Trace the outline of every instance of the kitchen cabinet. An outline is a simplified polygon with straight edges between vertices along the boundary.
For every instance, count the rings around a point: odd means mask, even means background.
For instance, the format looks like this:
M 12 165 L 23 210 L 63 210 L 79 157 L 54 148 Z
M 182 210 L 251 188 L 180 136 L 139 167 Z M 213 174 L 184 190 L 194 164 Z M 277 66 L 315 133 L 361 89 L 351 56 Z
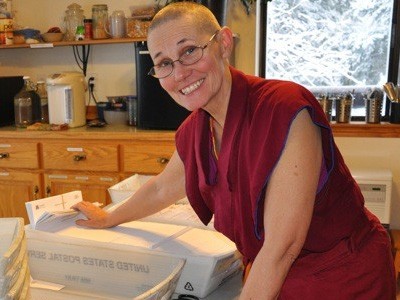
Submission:
M 39 144 L 35 142 L 21 141 L 17 139 L 0 139 L 0 217 L 23 217 L 26 223 L 28 220 L 25 207 L 25 202 L 40 198 L 43 194 L 41 188 L 41 178 L 38 172 L 39 164 Z
M 123 167 L 127 174 L 133 172 L 137 173 L 152 174 L 158 173 L 162 171 L 169 160 L 175 148 L 175 144 L 170 141 L 147 140 L 143 140 L 135 143 L 129 144 L 125 144 L 123 147 Z
M 89 128 L 83 127 L 70 129 L 65 131 L 32 131 L 10 127 L 0 127 L 0 217 L 23 217 L 28 224 L 25 208 L 25 202 L 45 197 L 64 193 L 75 190 L 82 190 L 83 200 L 108 204 L 112 201 L 108 193 L 108 188 L 123 179 L 136 173 L 149 174 L 156 174 L 162 171 L 171 157 L 175 147 L 173 131 L 139 130 L 133 127 L 121 125 L 102 128 Z
M 20 217 L 24 218 L 25 224 L 29 224 L 25 206 L 25 202 L 31 201 L 40 198 L 42 194 L 40 193 L 41 179 L 39 174 L 31 172 L 7 171 L 2 170 L 0 173 L 0 217 Z
M 77 190 L 82 191 L 83 200 L 91 202 L 98 202 L 104 205 L 111 203 L 111 199 L 107 190 L 111 186 L 117 184 L 120 180 L 119 174 L 109 174 L 95 175 L 86 172 L 80 173 L 57 173 L 44 173 L 44 183 L 45 191 L 47 196 L 61 194 Z

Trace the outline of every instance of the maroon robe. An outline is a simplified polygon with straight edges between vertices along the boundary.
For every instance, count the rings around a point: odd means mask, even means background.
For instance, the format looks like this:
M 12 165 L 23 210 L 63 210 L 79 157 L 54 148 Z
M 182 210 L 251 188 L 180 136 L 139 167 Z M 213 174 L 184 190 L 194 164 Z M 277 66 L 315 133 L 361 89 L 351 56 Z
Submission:
M 364 199 L 358 186 L 348 170 L 338 149 L 335 144 L 330 126 L 319 104 L 309 91 L 292 82 L 263 79 L 247 75 L 231 68 L 232 88 L 218 161 L 213 155 L 208 113 L 201 109 L 192 113 L 177 131 L 176 140 L 177 150 L 185 166 L 186 190 L 189 201 L 204 224 L 208 223 L 214 214 L 214 227 L 235 242 L 246 263 L 254 260 L 264 241 L 263 214 L 265 190 L 272 172 L 282 153 L 292 121 L 301 110 L 307 109 L 314 124 L 320 128 L 323 148 L 323 166 L 316 198 L 310 227 L 301 253 L 291 267 L 281 291 L 280 299 L 395 299 L 395 279 L 389 239 L 386 232 L 377 219 L 364 206 Z

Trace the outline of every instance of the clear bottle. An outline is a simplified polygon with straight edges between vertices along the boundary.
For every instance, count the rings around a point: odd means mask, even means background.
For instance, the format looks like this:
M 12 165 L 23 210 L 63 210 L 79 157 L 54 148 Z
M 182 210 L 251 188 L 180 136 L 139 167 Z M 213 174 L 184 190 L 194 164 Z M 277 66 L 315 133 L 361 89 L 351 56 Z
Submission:
M 38 81 L 37 84 L 37 94 L 38 94 L 40 98 L 41 110 L 41 115 L 40 122 L 43 123 L 49 123 L 49 119 L 48 102 L 48 98 L 46 86 L 44 81 Z
M 33 123 L 32 114 L 32 99 L 30 91 L 29 93 L 30 87 L 30 76 L 24 76 L 24 85 L 22 89 L 15 95 L 14 100 L 14 104 L 15 126 L 24 128 Z

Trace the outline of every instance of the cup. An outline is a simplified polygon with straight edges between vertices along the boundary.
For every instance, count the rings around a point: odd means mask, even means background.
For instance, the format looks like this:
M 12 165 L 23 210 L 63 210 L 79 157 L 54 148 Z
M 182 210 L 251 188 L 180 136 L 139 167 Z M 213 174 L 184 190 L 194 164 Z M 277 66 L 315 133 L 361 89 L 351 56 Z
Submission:
M 399 124 L 400 124 L 400 102 L 393 102 L 392 100 L 390 107 L 390 119 L 389 117 L 390 123 Z
M 113 12 L 109 18 L 109 30 L 106 32 L 113 38 L 124 38 L 126 35 L 126 20 L 124 12 L 120 10 L 118 10 Z

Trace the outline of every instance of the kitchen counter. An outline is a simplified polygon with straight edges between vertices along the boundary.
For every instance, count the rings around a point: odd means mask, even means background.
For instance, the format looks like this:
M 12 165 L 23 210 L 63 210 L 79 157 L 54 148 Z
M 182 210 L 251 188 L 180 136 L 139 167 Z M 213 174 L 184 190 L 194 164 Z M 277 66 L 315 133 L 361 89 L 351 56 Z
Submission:
M 102 127 L 86 127 L 86 126 L 57 131 L 51 131 L 29 130 L 22 128 L 17 128 L 13 126 L 0 127 L 0 138 L 37 139 L 45 138 L 58 139 L 65 139 L 63 138 L 74 139 L 97 140 L 99 139 L 116 140 L 129 138 L 130 136 L 135 135 L 135 137 L 146 139 L 147 138 L 165 140 L 169 140 L 173 139 L 175 135 L 175 131 L 167 130 L 149 130 L 137 129 L 136 127 L 123 125 L 109 125 Z
M 154 137 L 162 139 L 165 138 L 170 139 L 174 137 L 175 131 L 169 130 L 148 130 L 138 129 L 135 127 L 123 125 L 108 125 L 101 128 L 89 128 L 85 126 L 61 131 L 35 131 L 17 128 L 13 126 L 0 127 L 0 138 L 5 137 L 16 138 L 37 138 L 42 137 L 61 138 L 65 137 L 74 138 L 96 139 L 104 137 L 104 134 L 107 134 L 107 139 L 116 140 L 120 138 L 124 138 L 132 134 L 142 137 Z M 340 123 L 332 122 L 331 126 L 335 137 L 372 137 L 395 138 L 400 138 L 400 124 L 393 124 L 386 122 L 382 122 L 379 124 L 368 124 L 364 122 L 360 122 Z

